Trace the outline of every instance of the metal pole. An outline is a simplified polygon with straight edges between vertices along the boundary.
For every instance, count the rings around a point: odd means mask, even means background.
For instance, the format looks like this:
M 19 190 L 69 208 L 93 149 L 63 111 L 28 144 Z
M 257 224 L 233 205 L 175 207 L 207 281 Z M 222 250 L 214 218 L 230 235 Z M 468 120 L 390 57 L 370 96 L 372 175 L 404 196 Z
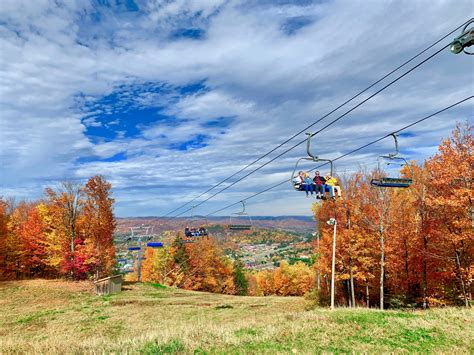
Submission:
M 336 242 L 336 230 L 337 222 L 335 219 L 331 219 L 333 223 L 333 238 L 332 259 L 332 264 L 331 285 L 331 310 L 335 309 L 334 308 L 335 287 L 335 262 Z
M 320 239 L 319 233 L 318 231 L 316 235 L 317 237 L 317 246 L 318 260 L 319 262 L 320 252 L 320 242 L 319 237 Z M 318 266 L 317 277 L 317 289 L 319 293 L 320 287 L 320 271 Z
M 141 275 L 141 244 L 141 236 L 139 239 L 139 247 L 140 249 L 138 251 L 138 276 L 137 280 L 139 284 L 140 283 Z

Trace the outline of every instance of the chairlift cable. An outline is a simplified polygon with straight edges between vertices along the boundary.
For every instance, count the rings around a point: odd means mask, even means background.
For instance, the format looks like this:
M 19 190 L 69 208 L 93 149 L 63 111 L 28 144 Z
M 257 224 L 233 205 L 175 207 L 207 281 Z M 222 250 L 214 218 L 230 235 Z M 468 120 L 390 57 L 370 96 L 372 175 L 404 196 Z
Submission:
M 324 119 L 361 95 L 391 75 L 417 58 L 464 26 L 473 21 L 473 19 L 471 18 L 430 45 L 379 79 L 332 110 L 308 126 L 298 132 L 268 152 L 253 161 L 244 167 L 197 196 L 191 200 L 166 214 L 163 217 L 170 215 L 189 204 L 193 202 L 202 196 L 216 188 L 256 163 L 281 147 L 299 135 L 323 120 Z M 244 179 L 277 158 L 293 149 L 303 143 L 301 142 L 294 146 L 266 164 L 246 175 L 231 185 L 219 191 L 219 193 L 234 185 L 236 183 Z M 384 89 L 400 79 L 407 74 L 436 55 L 450 45 L 449 44 L 419 64 L 390 84 L 382 89 Z M 329 124 L 331 125 L 362 104 L 367 101 L 375 95 L 373 95 L 334 121 Z M 189 209 L 175 216 L 175 218 L 189 211 Z M 316 134 L 320 132 L 329 126 L 328 125 L 314 134 Z M 196 206 L 198 206 L 208 200 L 205 200 Z M 209 199 L 217 195 L 215 194 L 210 197 Z
M 455 103 L 409 124 L 399 129 L 366 144 L 340 156 L 332 160 L 334 161 L 339 160 L 345 157 L 361 150 L 367 147 L 379 142 L 388 137 L 392 135 L 403 131 L 415 125 L 446 111 L 474 98 L 474 96 L 472 95 Z M 272 186 L 245 198 L 246 201 L 282 185 L 288 183 L 292 179 L 286 179 Z M 222 211 L 234 206 L 238 205 L 241 201 L 238 201 L 217 210 L 204 216 L 208 217 Z M 316 166 L 307 172 L 313 171 L 322 167 L 328 164 L 328 162 Z
M 449 43 L 413 67 L 396 78 L 356 105 L 339 116 L 311 135 L 313 137 L 326 129 L 365 103 L 404 77 L 443 51 L 451 45 Z M 285 154 L 299 146 L 307 141 L 306 137 L 305 139 L 297 143 L 286 150 L 240 178 L 235 181 L 229 185 L 210 196 L 197 204 L 193 207 L 198 207 L 224 191 L 228 189 L 269 164 Z M 188 209 L 176 215 L 175 217 L 178 217 L 186 213 L 192 209 Z

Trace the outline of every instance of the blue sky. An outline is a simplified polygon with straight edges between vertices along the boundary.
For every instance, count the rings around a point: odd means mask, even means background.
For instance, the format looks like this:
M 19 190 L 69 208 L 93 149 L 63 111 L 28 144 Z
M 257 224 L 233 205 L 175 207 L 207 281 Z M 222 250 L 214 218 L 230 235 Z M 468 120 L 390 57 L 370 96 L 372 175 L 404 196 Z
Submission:
M 288 1 L 154 0 L 32 1 L 5 0 L 0 3 L 0 81 L 0 195 L 28 199 L 41 198 L 45 186 L 54 186 L 63 180 L 83 181 L 95 174 L 102 174 L 113 184 L 117 216 L 139 216 L 162 215 L 184 203 L 271 149 L 472 16 L 474 11 L 471 1 L 412 1 Z M 333 158 L 472 94 L 474 78 L 472 58 L 445 51 L 319 135 L 314 141 L 314 150 L 322 157 Z M 409 158 L 421 161 L 434 153 L 441 139 L 447 137 L 457 121 L 473 120 L 472 101 L 415 127 L 400 137 L 401 151 Z M 202 206 L 196 213 L 205 214 L 250 195 L 288 177 L 297 158 L 306 154 L 301 146 Z M 289 184 L 247 202 L 247 212 L 257 215 L 310 215 L 310 201 L 292 191 Z M 374 166 L 378 155 L 392 151 L 392 142 L 387 140 L 336 163 L 336 172 L 342 174 Z M 323 127 L 334 115 L 314 127 Z

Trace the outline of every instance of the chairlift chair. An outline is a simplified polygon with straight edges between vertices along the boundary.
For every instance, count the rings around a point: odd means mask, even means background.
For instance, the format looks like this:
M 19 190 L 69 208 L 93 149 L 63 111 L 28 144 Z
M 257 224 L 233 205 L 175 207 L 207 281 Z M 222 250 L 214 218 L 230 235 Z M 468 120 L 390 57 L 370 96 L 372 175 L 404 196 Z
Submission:
M 192 211 L 191 218 L 188 219 L 188 226 L 185 227 L 184 232 L 185 238 L 194 238 L 208 236 L 209 234 L 208 230 L 206 229 L 204 225 L 199 225 L 199 227 L 195 227 L 196 221 L 199 220 L 193 213 L 195 206 L 192 206 Z
M 252 225 L 251 217 L 245 211 L 245 200 L 244 202 L 243 200 L 239 202 L 242 203 L 242 211 L 233 213 L 229 216 L 229 228 L 230 230 L 239 231 L 243 231 L 250 230 Z M 238 223 L 244 221 L 248 223 Z
M 307 157 L 303 157 L 297 160 L 293 171 L 291 175 L 290 183 L 291 183 L 293 189 L 297 191 L 304 191 L 299 184 L 295 183 L 295 178 L 297 177 L 297 173 L 298 167 L 301 161 L 306 160 L 308 160 L 314 162 L 328 162 L 330 165 L 330 175 L 333 176 L 333 160 L 320 158 L 319 156 L 314 156 L 316 155 L 312 154 L 310 149 L 311 143 L 311 139 L 314 135 L 314 134 L 307 132 L 306 135 L 308 136 L 306 145 Z
M 147 242 L 147 247 L 152 248 L 161 248 L 163 247 L 163 243 L 161 242 L 154 241 L 150 242 Z
M 151 235 L 147 237 L 147 242 L 146 246 L 150 248 L 161 248 L 163 247 L 162 236 L 158 234 L 154 234 L 153 231 L 154 226 L 153 228 L 152 226 L 152 233 Z
M 412 179 L 397 177 L 382 177 L 371 180 L 371 185 L 376 187 L 399 188 L 407 188 L 413 183 Z M 394 138 L 395 146 L 395 153 L 390 153 L 387 155 L 382 155 L 377 158 L 379 169 L 380 170 L 381 161 L 385 161 L 385 165 L 398 165 L 402 167 L 406 166 L 410 167 L 406 159 L 398 155 L 399 153 L 399 149 L 397 136 L 394 132 L 390 135 Z

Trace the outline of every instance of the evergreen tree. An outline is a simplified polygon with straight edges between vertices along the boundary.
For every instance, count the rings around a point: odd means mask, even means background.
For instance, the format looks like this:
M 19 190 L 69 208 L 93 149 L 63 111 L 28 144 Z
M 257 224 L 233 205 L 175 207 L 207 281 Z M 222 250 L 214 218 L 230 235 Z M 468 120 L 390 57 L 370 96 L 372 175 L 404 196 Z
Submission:
M 242 296 L 247 295 L 248 289 L 248 283 L 247 278 L 246 278 L 244 269 L 243 264 L 240 260 L 236 260 L 234 263 L 234 282 L 236 289 L 236 294 Z

